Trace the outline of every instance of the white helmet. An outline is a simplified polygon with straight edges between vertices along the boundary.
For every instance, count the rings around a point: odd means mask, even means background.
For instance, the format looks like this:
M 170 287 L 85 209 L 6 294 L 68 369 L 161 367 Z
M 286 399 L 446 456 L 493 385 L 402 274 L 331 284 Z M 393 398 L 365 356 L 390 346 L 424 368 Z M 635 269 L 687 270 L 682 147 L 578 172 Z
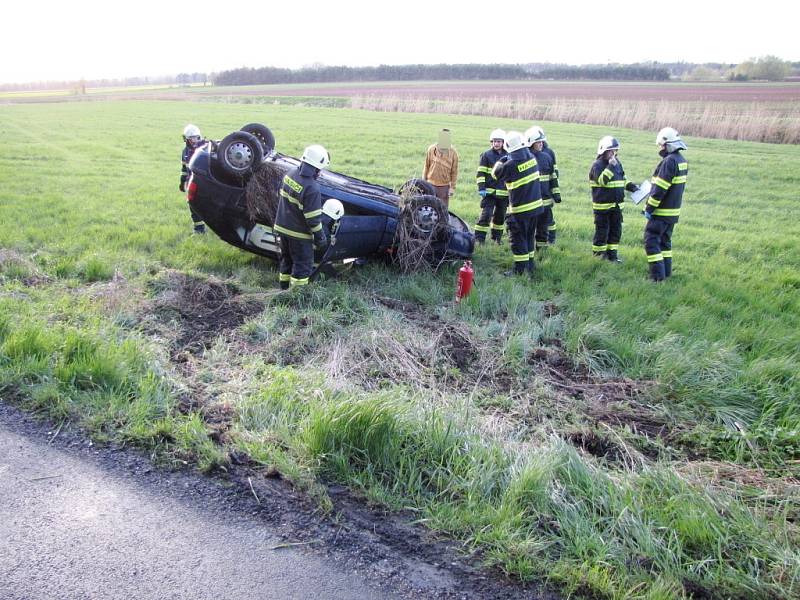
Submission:
M 525 135 L 527 141 L 527 145 L 530 146 L 537 142 L 542 142 L 546 140 L 543 130 L 539 127 L 535 125 L 526 130 Z
M 330 163 L 330 155 L 324 147 L 320 145 L 311 145 L 306 147 L 301 158 L 301 161 L 319 169 L 325 169 Z
M 322 213 L 330 217 L 331 219 L 336 220 L 340 219 L 344 214 L 344 206 L 340 200 L 332 198 L 328 198 L 324 203 L 322 207 Z
M 604 136 L 599 142 L 597 150 L 597 157 L 609 150 L 619 150 L 620 146 L 618 140 L 611 136 Z
M 508 153 L 513 152 L 522 148 L 526 147 L 526 140 L 522 133 L 515 131 L 509 131 L 506 135 L 504 143 L 504 147 Z
M 505 140 L 506 134 L 505 130 L 499 129 L 495 129 L 490 133 L 489 140 L 490 142 L 497 139 L 501 140 Z
M 665 127 L 660 130 L 657 135 L 656 140 L 657 145 L 664 145 L 668 143 L 672 143 L 682 141 L 677 131 L 673 128 L 669 127 Z
M 183 137 L 187 139 L 195 137 L 199 139 L 201 138 L 201 134 L 200 130 L 196 125 L 192 124 L 187 124 L 183 131 Z

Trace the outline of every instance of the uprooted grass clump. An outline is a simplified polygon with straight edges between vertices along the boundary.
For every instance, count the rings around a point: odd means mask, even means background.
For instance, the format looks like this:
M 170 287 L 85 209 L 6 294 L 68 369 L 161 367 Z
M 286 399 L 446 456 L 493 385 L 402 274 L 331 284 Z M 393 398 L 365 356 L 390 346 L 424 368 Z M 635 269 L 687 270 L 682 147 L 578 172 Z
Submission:
M 245 199 L 249 217 L 252 221 L 268 225 L 274 224 L 279 198 L 279 192 L 284 173 L 274 162 L 264 162 L 252 175 L 245 188 Z
M 412 189 L 406 188 L 400 192 L 399 206 L 400 210 L 395 231 L 394 244 L 393 263 L 404 273 L 436 270 L 443 264 L 449 235 L 449 220 L 447 207 L 435 196 L 422 195 Z

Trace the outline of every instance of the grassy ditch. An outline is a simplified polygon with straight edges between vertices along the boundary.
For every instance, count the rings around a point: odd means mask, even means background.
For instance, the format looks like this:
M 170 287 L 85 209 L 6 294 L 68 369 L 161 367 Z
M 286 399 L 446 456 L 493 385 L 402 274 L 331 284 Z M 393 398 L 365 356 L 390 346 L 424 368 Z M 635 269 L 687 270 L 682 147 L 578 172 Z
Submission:
M 0 125 L 9 149 L 0 159 L 1 222 L 15 224 L 0 230 L 0 395 L 53 418 L 77 422 L 97 437 L 141 445 L 160 461 L 189 462 L 211 472 L 244 462 L 265 473 L 278 472 L 331 508 L 325 483 L 343 482 L 370 501 L 415 513 L 420 523 L 463 541 L 465 549 L 523 579 L 546 579 L 577 596 L 607 598 L 784 598 L 798 594 L 798 462 L 798 261 L 793 250 L 798 228 L 791 193 L 800 158 L 797 148 L 689 139 L 691 178 L 685 213 L 675 233 L 675 276 L 664 286 L 649 285 L 636 215 L 627 213 L 621 265 L 597 262 L 590 255 L 591 217 L 584 180 L 600 128 L 545 124 L 559 158 L 565 202 L 557 208 L 559 243 L 543 257 L 535 283 L 501 277 L 511 260 L 506 247 L 486 246 L 476 252 L 477 289 L 459 307 L 451 303 L 456 267 L 404 276 L 378 263 L 298 293 L 278 293 L 274 265 L 228 246 L 212 236 L 190 237 L 190 218 L 177 191 L 181 128 L 190 119 L 216 138 L 252 120 L 273 124 L 280 149 L 296 156 L 306 143 L 320 142 L 331 148 L 337 170 L 391 186 L 420 173 L 423 151 L 441 125 L 452 126 L 463 164 L 453 208 L 471 221 L 477 216 L 471 163 L 491 128 L 527 125 L 470 117 L 383 114 L 291 107 L 121 102 L 0 107 Z M 650 135 L 621 131 L 622 160 L 631 179 L 644 179 L 656 162 Z M 757 175 L 765 162 L 773 165 L 769 178 Z

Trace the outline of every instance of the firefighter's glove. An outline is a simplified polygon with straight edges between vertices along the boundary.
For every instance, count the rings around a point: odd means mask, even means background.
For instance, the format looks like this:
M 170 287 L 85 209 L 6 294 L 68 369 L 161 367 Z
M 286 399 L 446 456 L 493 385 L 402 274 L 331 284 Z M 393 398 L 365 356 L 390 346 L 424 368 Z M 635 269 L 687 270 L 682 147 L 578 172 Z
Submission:
M 313 233 L 313 245 L 318 249 L 325 247 L 328 243 L 326 233 L 322 230 Z
M 639 186 L 636 184 L 632 182 L 628 182 L 626 185 L 626 190 L 633 193 L 639 190 Z
M 485 190 L 479 190 L 478 192 L 481 198 L 485 198 L 487 195 L 487 191 Z
M 553 199 L 555 203 L 561 203 L 562 199 L 561 200 L 561 195 L 558 193 L 557 193 L 553 195 Z
M 645 210 L 643 210 L 642 213 L 644 217 L 648 220 L 650 220 L 652 216 L 653 215 L 649 212 Z
M 182 180 L 179 185 L 179 190 L 180 192 L 184 192 L 186 191 L 185 186 L 185 181 Z

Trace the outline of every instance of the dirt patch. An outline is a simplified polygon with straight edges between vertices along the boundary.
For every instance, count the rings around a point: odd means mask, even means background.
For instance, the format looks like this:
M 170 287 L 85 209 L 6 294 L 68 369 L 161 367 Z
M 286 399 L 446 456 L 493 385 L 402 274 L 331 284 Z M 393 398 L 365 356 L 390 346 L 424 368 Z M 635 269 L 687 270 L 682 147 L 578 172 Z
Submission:
M 607 438 L 593 431 L 576 431 L 566 435 L 566 439 L 573 445 L 598 458 L 615 463 L 622 462 L 624 458 L 624 451 L 620 446 Z
M 585 366 L 574 363 L 562 348 L 561 340 L 542 340 L 547 345 L 532 351 L 528 358 L 528 363 L 535 366 L 538 373 L 543 376 L 546 382 L 561 393 L 571 397 L 586 400 L 590 403 L 600 403 L 605 404 L 634 399 L 645 394 L 652 383 L 647 381 L 640 381 L 623 378 L 606 379 L 595 376 Z
M 170 338 L 171 357 L 175 363 L 184 363 L 192 355 L 202 352 L 213 339 L 238 326 L 263 310 L 263 302 L 239 296 L 236 287 L 213 278 L 205 279 L 198 278 L 170 270 L 152 286 L 158 294 L 147 308 L 148 319 L 154 315 L 158 332 L 163 335 L 165 327 Z
M 629 401 L 621 402 L 603 402 L 595 401 L 587 407 L 587 414 L 598 422 L 608 424 L 614 427 L 630 429 L 633 433 L 652 438 L 658 438 L 668 442 L 675 434 L 674 424 L 668 423 L 665 417 L 646 407 Z
M 401 314 L 403 318 L 420 331 L 423 337 L 428 343 L 429 353 L 417 356 L 417 361 L 423 366 L 434 368 L 439 372 L 454 368 L 469 379 L 473 365 L 480 362 L 481 352 L 479 345 L 474 341 L 468 327 L 462 323 L 454 321 L 446 321 L 426 307 L 381 296 L 374 296 L 375 302 Z

